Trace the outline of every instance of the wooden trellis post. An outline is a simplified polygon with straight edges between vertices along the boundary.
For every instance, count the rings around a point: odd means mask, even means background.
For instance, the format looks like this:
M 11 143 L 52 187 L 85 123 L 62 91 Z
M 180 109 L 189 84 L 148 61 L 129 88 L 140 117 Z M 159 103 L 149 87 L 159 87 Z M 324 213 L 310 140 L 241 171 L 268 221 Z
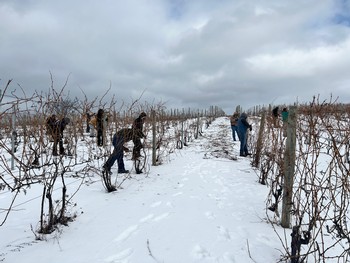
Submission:
M 296 106 L 291 106 L 289 110 L 287 132 L 286 147 L 285 151 L 284 160 L 284 177 L 282 207 L 282 214 L 281 223 L 282 227 L 286 228 L 290 228 L 290 219 L 292 203 L 293 185 L 293 180 L 295 169 L 295 161 L 296 139 Z
M 198 111 L 197 115 L 196 130 L 195 139 L 198 139 L 199 132 L 199 128 L 200 120 L 199 113 Z
M 155 166 L 156 166 L 156 150 L 157 146 L 156 137 L 156 115 L 154 110 L 151 111 L 152 125 L 152 165 Z
M 260 125 L 257 142 L 256 148 L 256 152 L 254 156 L 253 162 L 253 166 L 257 168 L 258 168 L 260 161 L 261 155 L 261 151 L 263 144 L 263 138 L 265 126 L 265 118 L 266 114 L 264 110 L 261 117 Z
M 15 145 L 17 138 L 17 134 L 15 126 L 16 126 L 16 105 L 13 105 L 12 122 L 12 126 L 11 143 L 11 154 L 12 152 L 11 159 L 11 170 L 14 170 L 15 168 L 14 160 L 14 156 L 16 149 Z

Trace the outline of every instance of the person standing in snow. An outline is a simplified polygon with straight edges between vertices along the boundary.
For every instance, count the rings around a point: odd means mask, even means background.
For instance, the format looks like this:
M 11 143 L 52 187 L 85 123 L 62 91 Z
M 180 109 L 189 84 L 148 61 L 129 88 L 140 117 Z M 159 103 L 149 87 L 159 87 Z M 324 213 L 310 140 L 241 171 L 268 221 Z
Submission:
M 130 171 L 125 169 L 125 167 L 123 159 L 124 155 L 124 151 L 128 152 L 129 150 L 128 148 L 123 145 L 133 139 L 133 129 L 129 128 L 125 128 L 120 130 L 113 136 L 112 143 L 114 147 L 114 149 L 111 155 L 103 166 L 104 172 L 107 172 L 111 174 L 111 168 L 117 159 L 118 169 L 118 173 L 127 173 Z
M 50 138 L 50 142 L 53 142 L 54 141 L 53 137 L 54 135 L 54 128 L 56 124 L 56 123 L 58 120 L 56 115 L 54 114 L 52 115 L 46 119 L 46 129 L 47 133 Z
M 68 118 L 63 118 L 60 120 L 56 119 L 56 115 L 52 115 L 48 120 L 47 125 L 48 132 L 50 132 L 53 139 L 53 149 L 52 153 L 53 157 L 58 155 L 57 150 L 57 146 L 59 146 L 59 154 L 62 155 L 66 155 L 65 150 L 63 144 L 63 134 L 64 130 L 69 123 L 70 123 L 70 119 Z
M 96 135 L 96 131 L 95 131 L 97 127 L 97 118 L 95 113 L 92 113 L 91 116 L 91 118 L 89 122 L 90 130 L 90 137 L 95 137 Z
M 140 152 L 142 148 L 141 138 L 145 138 L 145 136 L 143 132 L 143 126 L 146 116 L 147 116 L 145 112 L 142 112 L 139 116 L 139 117 L 135 119 L 132 126 L 133 130 L 133 138 L 132 138 L 134 145 L 132 156 L 132 157 L 134 160 L 140 157 L 141 156 Z
M 288 112 L 287 108 L 283 108 L 282 112 L 281 113 L 283 125 L 282 128 L 283 126 L 283 136 L 285 137 L 287 136 L 287 132 L 288 118 L 289 113 Z
M 252 126 L 248 123 L 247 118 L 248 117 L 246 113 L 242 113 L 239 119 L 238 118 L 237 127 L 238 135 L 240 142 L 240 156 L 246 157 L 247 156 L 252 154 L 248 152 L 247 142 L 247 138 L 248 128 L 251 132 L 252 128 Z
M 240 115 L 236 112 L 234 112 L 234 114 L 230 117 L 230 121 L 232 133 L 233 140 L 236 141 L 237 125 L 238 120 L 239 116 Z
M 272 110 L 273 124 L 274 127 L 278 127 L 278 122 L 279 112 L 279 108 L 278 106 L 276 107 Z
M 103 109 L 99 109 L 96 115 L 96 119 L 97 137 L 97 146 L 103 146 L 104 144 L 104 111 Z
M 91 112 L 86 112 L 86 133 L 90 133 L 90 127 L 91 129 L 90 125 L 90 122 L 93 115 L 94 114 L 89 113 Z

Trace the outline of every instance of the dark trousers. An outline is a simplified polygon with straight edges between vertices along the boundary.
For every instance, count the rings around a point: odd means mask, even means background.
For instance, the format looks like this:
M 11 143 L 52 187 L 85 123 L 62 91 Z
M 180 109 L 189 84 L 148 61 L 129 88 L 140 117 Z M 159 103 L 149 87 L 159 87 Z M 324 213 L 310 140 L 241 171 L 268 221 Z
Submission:
M 118 167 L 118 172 L 120 172 L 125 171 L 125 167 L 123 159 L 124 155 L 123 148 L 122 146 L 120 147 L 115 147 L 111 155 L 107 160 L 104 166 L 105 166 L 106 170 L 110 171 L 111 167 L 114 165 L 115 161 L 117 161 Z
M 142 147 L 141 139 L 137 137 L 134 137 L 133 140 L 134 147 L 133 148 L 133 154 L 132 152 L 133 159 L 135 159 L 141 156 L 140 152 L 143 146 Z
M 63 138 L 62 135 L 55 135 L 53 139 L 54 139 L 53 147 L 53 151 L 52 153 L 53 155 L 57 155 L 57 146 L 59 146 L 59 152 L 60 154 L 64 154 Z
M 234 141 L 236 141 L 236 132 L 238 134 L 237 130 L 237 126 L 235 125 L 231 125 L 232 135 Z
M 90 123 L 89 125 L 90 120 L 89 119 L 86 123 L 86 133 L 89 133 L 90 131 Z
M 247 132 L 243 132 L 239 131 L 238 134 L 238 135 L 240 142 L 240 155 L 246 155 L 248 154 L 247 141 Z
M 103 131 L 102 129 L 98 129 L 97 132 L 97 144 L 98 146 L 102 146 L 104 145 L 103 140 Z

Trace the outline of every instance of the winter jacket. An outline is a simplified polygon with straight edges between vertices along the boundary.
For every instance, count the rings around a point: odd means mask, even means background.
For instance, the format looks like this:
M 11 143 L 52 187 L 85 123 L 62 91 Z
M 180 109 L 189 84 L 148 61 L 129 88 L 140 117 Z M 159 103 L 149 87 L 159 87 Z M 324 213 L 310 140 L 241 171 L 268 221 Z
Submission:
M 96 116 L 96 126 L 97 130 L 101 130 L 102 132 L 103 128 L 103 123 L 104 111 L 103 109 L 99 109 Z
M 283 122 L 286 122 L 288 119 L 288 111 L 284 109 L 281 113 Z
M 232 126 L 236 126 L 238 121 L 239 115 L 238 113 L 234 113 L 230 118 L 231 127 Z
M 252 130 L 252 126 L 247 122 L 247 115 L 246 113 L 242 113 L 239 119 L 238 118 L 237 129 L 238 133 L 245 134 L 247 131 L 247 129 Z
M 62 118 L 61 120 L 57 120 L 55 115 L 48 118 L 47 123 L 47 128 L 49 133 L 53 136 L 58 136 L 62 135 L 64 130 L 69 123 L 70 123 L 70 119 L 68 118 Z
M 133 124 L 132 126 L 134 133 L 134 138 L 144 138 L 145 136 L 143 132 L 144 117 L 146 117 L 146 115 L 143 111 L 139 116 L 139 117 L 135 119 Z
M 115 148 L 119 148 L 123 147 L 124 143 L 131 141 L 133 136 L 133 130 L 130 128 L 125 128 L 120 130 L 115 134 L 114 135 L 112 141 L 113 145 Z
M 279 107 L 275 107 L 272 111 L 272 114 L 274 117 L 278 117 L 279 116 L 278 109 L 279 111 Z

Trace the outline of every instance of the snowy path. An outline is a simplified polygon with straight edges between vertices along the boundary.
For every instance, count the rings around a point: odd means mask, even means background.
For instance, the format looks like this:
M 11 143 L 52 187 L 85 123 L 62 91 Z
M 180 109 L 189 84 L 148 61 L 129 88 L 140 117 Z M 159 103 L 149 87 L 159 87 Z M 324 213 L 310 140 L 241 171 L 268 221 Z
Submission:
M 211 129 L 218 129 L 217 125 L 223 125 L 226 119 L 219 119 L 204 133 L 202 138 L 174 155 L 170 163 L 151 168 L 150 175 L 135 175 L 123 185 L 123 189 L 111 194 L 106 193 L 99 182 L 84 188 L 75 198 L 84 213 L 61 234 L 59 239 L 53 239 L 47 242 L 39 242 L 31 246 L 25 246 L 18 252 L 7 253 L 5 262 L 18 262 L 19 254 L 29 263 L 57 262 L 94 263 L 146 263 L 150 262 L 179 263 L 202 262 L 238 263 L 251 262 L 275 262 L 279 254 L 275 249 L 281 246 L 270 225 L 265 222 L 264 204 L 267 193 L 267 188 L 257 183 L 257 176 L 250 166 L 250 159 L 241 158 L 237 161 L 221 158 L 202 158 L 209 155 L 202 147 L 211 143 L 205 140 L 215 135 Z M 222 126 L 227 143 L 233 152 L 237 152 L 239 145 L 233 145 L 229 133 L 229 129 Z M 28 240 L 28 233 L 24 236 Z M 12 236 L 11 240 L 18 239 Z

